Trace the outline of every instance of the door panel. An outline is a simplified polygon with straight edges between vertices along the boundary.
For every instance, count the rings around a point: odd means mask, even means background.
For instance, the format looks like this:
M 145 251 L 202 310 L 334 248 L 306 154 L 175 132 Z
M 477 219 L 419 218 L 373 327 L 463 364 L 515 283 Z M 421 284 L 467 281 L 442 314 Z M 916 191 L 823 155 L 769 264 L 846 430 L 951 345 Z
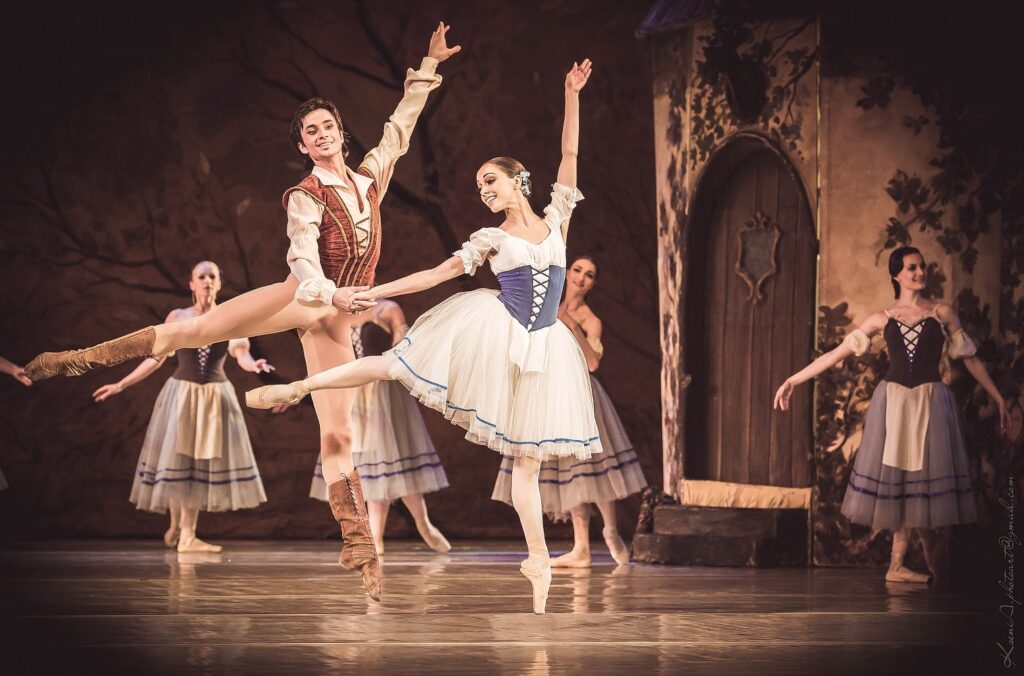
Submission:
M 811 388 L 805 386 L 796 392 L 790 413 L 772 412 L 774 391 L 784 379 L 810 361 L 813 337 L 816 240 L 810 213 L 799 184 L 781 157 L 763 145 L 755 146 L 723 170 L 709 170 L 697 196 L 691 226 L 685 364 L 694 379 L 687 398 L 686 477 L 783 486 L 808 486 L 811 480 Z

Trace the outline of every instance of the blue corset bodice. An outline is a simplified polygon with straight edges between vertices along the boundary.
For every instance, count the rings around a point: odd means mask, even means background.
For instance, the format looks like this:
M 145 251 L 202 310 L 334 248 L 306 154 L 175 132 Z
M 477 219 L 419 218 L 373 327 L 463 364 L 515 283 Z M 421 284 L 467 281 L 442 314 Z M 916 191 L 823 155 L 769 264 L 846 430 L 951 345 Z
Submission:
M 565 267 L 552 265 L 544 269 L 536 269 L 528 265 L 496 274 L 501 289 L 498 297 L 513 317 L 530 332 L 553 325 L 557 317 L 558 307 L 565 281 Z

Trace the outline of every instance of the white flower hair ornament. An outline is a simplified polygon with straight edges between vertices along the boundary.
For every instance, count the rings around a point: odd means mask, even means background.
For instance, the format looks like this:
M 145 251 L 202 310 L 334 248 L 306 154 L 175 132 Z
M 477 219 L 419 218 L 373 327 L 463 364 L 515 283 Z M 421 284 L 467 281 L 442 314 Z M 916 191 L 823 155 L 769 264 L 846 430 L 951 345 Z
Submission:
M 529 197 L 531 194 L 532 190 L 529 178 L 531 174 L 530 172 L 524 169 L 516 175 L 520 182 L 520 189 L 524 196 Z

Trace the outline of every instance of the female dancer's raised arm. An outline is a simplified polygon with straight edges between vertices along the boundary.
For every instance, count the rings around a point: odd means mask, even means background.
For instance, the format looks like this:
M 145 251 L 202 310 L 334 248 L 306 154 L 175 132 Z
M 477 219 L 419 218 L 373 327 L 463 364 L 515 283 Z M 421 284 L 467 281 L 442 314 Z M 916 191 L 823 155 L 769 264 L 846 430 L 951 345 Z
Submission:
M 565 80 L 565 111 L 563 125 L 561 145 L 562 156 L 557 175 L 556 182 L 572 189 L 576 189 L 580 123 L 579 118 L 579 93 L 586 84 L 591 74 L 592 65 L 590 59 L 584 59 L 581 64 L 574 63 L 572 68 L 567 74 Z M 561 227 L 563 241 L 566 241 L 569 222 L 566 218 Z

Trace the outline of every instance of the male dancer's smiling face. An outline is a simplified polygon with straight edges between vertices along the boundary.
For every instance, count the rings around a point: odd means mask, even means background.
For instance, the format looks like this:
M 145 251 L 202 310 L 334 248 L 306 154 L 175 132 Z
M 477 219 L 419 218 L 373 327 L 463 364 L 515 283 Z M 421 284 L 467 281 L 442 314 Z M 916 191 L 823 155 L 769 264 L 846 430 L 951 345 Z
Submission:
M 315 162 L 327 160 L 343 152 L 342 127 L 330 112 L 325 109 L 316 109 L 303 117 L 301 138 L 302 142 L 298 147 L 300 152 L 309 156 Z
M 494 213 L 504 210 L 509 203 L 514 200 L 514 195 L 516 183 L 514 179 L 507 176 L 503 170 L 495 165 L 489 163 L 484 165 L 478 170 L 476 182 L 480 197 L 486 206 Z

